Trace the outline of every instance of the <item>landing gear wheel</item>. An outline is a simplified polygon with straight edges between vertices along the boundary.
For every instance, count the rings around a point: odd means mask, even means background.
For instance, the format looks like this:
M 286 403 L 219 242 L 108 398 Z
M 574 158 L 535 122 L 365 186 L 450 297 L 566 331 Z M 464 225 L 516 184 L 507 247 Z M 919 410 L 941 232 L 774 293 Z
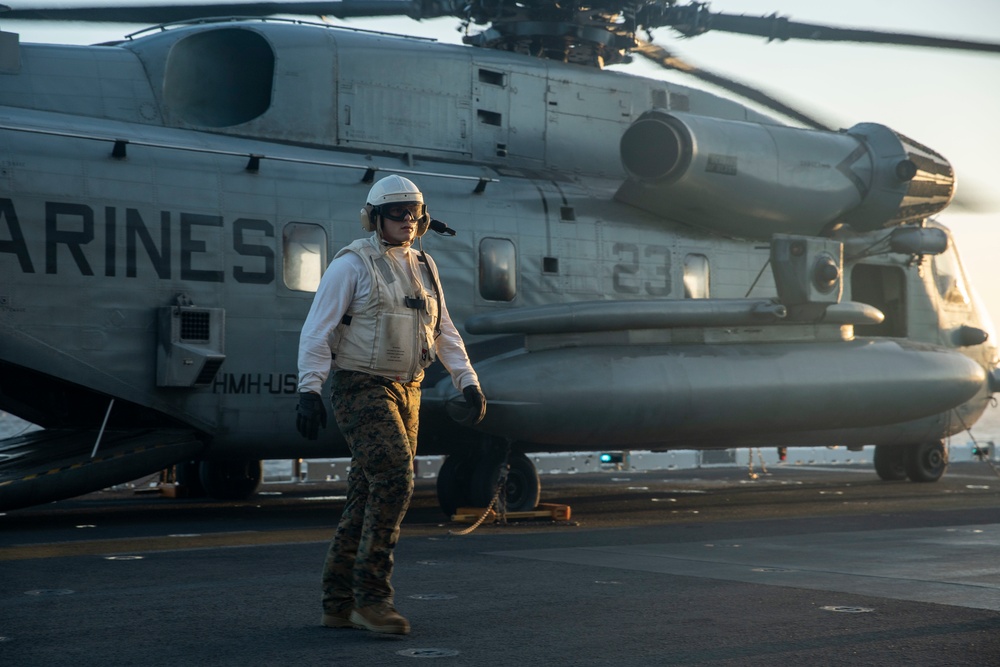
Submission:
M 221 500 L 243 500 L 253 495 L 260 486 L 262 479 L 262 461 L 216 461 L 202 461 L 199 467 L 199 476 L 206 493 L 213 498 Z
M 880 479 L 887 481 L 898 481 L 905 480 L 907 476 L 905 461 L 907 450 L 906 446 L 875 445 L 874 464 L 875 470 Z
M 207 495 L 200 478 L 198 461 L 186 461 L 175 465 L 175 478 L 178 488 L 183 489 L 184 496 L 190 498 L 201 498 Z
M 541 482 L 536 467 L 524 453 L 512 453 L 509 459 L 510 469 L 508 473 L 506 489 L 507 507 L 509 511 L 531 511 L 537 507 L 540 498 Z
M 513 512 L 535 510 L 540 496 L 540 480 L 534 465 L 528 457 L 522 453 L 510 453 L 509 460 L 510 469 L 507 474 L 505 489 L 506 509 Z M 496 491 L 502 468 L 509 461 L 488 455 L 478 463 L 472 479 L 470 493 L 474 506 L 485 507 L 489 505 Z
M 467 450 L 447 456 L 439 471 L 436 485 L 439 504 L 443 512 L 450 518 L 459 507 L 471 506 L 469 495 L 469 487 L 475 466 L 475 457 Z
M 947 457 L 943 443 L 939 441 L 932 441 L 917 444 L 907 448 L 904 460 L 906 472 L 910 480 L 916 482 L 933 482 L 938 480 L 943 474 L 948 464 Z

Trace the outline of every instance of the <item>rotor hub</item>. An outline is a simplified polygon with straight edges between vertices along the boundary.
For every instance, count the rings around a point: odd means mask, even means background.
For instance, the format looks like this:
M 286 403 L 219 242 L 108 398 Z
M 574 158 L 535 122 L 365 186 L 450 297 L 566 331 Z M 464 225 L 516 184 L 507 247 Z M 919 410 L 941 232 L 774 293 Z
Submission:
M 538 0 L 513 4 L 474 1 L 467 8 L 466 24 L 491 25 L 488 29 L 476 34 L 467 35 L 463 40 L 467 44 L 567 62 L 600 67 L 629 61 L 628 53 L 638 45 L 635 35 L 637 27 L 636 15 L 647 2 L 624 2 L 612 0 L 579 1 L 555 4 Z

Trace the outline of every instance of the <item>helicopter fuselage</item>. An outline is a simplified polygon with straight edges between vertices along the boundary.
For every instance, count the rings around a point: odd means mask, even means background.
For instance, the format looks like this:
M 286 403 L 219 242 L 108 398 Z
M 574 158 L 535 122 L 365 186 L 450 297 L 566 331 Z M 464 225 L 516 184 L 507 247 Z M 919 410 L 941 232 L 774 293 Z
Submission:
M 466 338 L 491 405 L 481 433 L 515 441 L 523 451 L 618 447 L 653 449 L 810 444 L 898 444 L 939 440 L 970 426 L 986 407 L 997 350 L 964 278 L 953 242 L 942 253 L 866 252 L 904 222 L 895 213 L 899 184 L 878 184 L 883 153 L 858 149 L 889 135 L 819 133 L 786 127 L 735 102 L 671 83 L 507 54 L 382 35 L 276 23 L 232 22 L 174 28 L 108 47 L 21 45 L 16 69 L 0 76 L 0 408 L 50 429 L 187 428 L 197 433 L 206 459 L 309 458 L 347 453 L 334 428 L 315 444 L 294 431 L 297 337 L 320 275 L 334 252 L 362 234 L 356 218 L 376 173 L 401 173 L 419 183 L 431 214 L 458 230 L 454 238 L 429 233 L 421 242 L 437 261 L 452 317 L 458 323 L 521 310 L 537 328 L 485 329 Z M 834 237 L 845 249 L 837 295 L 876 307 L 884 316 L 762 321 L 741 319 L 721 301 L 778 301 L 778 286 L 768 269 L 773 234 Z M 700 299 L 721 303 L 712 317 L 700 311 L 681 324 L 619 326 L 555 327 L 546 306 L 607 301 L 639 304 Z M 654 108 L 672 120 L 678 154 L 701 168 L 659 184 L 640 182 L 620 155 L 622 136 Z M 446 417 L 456 393 L 439 367 L 427 375 L 420 452 L 445 453 L 476 436 Z M 754 164 L 752 160 L 782 144 L 796 145 L 795 163 Z M 856 229 L 836 229 L 878 191 L 890 192 L 855 218 Z M 806 161 L 808 141 L 829 151 Z M 949 185 L 942 185 L 930 198 L 947 204 Z M 733 178 L 712 190 L 707 178 Z M 755 184 L 768 188 L 751 206 Z M 827 203 L 810 215 L 809 198 Z

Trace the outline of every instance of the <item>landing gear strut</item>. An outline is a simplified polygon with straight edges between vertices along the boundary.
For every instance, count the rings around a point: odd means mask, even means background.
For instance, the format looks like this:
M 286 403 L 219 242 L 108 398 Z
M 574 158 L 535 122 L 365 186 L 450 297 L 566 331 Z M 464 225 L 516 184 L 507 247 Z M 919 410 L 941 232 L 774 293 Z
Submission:
M 507 510 L 512 512 L 533 510 L 537 507 L 540 495 L 540 480 L 535 466 L 524 453 L 513 451 L 509 453 L 506 444 L 491 441 L 448 456 L 440 470 L 437 483 L 438 501 L 446 515 L 451 516 L 460 506 L 487 508 L 496 493 L 498 483 L 507 465 L 508 467 L 504 489 Z
M 888 481 L 897 481 L 907 478 L 915 482 L 935 482 L 942 476 L 947 466 L 947 455 L 942 441 L 929 441 L 910 445 L 877 445 L 875 449 L 874 462 L 876 472 L 881 479 Z

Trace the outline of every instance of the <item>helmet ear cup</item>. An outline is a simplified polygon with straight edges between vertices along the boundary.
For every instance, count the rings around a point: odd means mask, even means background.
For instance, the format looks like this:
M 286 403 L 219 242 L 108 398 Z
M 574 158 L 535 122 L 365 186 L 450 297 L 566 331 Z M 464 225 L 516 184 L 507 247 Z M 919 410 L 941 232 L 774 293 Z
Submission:
M 424 214 L 417 220 L 417 228 L 416 237 L 422 237 L 426 233 L 429 227 L 430 223 L 430 217 L 425 210 Z
M 360 217 L 361 225 L 364 231 L 369 232 L 375 231 L 375 221 L 372 212 L 373 206 L 365 204 L 367 205 L 360 210 Z

